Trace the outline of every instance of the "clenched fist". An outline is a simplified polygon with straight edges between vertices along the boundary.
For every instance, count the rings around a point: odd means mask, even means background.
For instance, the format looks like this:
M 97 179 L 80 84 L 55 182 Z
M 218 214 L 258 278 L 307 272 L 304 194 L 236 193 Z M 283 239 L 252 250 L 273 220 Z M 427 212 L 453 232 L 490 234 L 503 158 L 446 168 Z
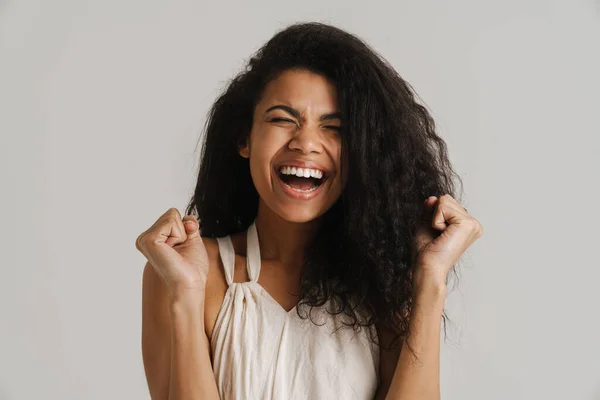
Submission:
M 157 273 L 163 280 L 171 293 L 183 289 L 193 289 L 204 290 L 209 266 L 207 252 L 199 232 L 199 225 L 197 219 L 191 215 L 187 215 L 182 219 L 179 211 L 175 208 L 170 208 L 147 230 L 136 239 L 136 248 L 146 257 Z

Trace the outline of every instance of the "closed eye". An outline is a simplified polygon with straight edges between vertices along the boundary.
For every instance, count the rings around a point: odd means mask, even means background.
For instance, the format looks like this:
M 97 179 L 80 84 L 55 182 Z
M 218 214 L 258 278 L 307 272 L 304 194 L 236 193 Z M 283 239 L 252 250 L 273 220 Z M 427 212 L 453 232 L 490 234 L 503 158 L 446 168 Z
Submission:
M 289 119 L 276 117 L 278 118 L 273 118 L 269 121 L 272 122 L 287 122 L 296 124 L 295 121 Z M 339 132 L 341 131 L 341 127 L 339 126 L 325 126 L 324 128 L 333 130 L 337 132 Z
M 269 121 L 274 122 L 286 122 L 295 123 L 295 122 L 289 119 L 281 118 L 273 118 Z

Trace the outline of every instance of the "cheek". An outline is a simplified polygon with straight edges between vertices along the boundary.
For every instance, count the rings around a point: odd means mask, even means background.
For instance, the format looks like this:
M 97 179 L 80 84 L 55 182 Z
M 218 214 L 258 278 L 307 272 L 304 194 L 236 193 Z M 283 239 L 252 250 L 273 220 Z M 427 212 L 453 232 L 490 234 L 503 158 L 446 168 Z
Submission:
M 271 173 L 272 165 L 271 165 L 273 158 L 277 152 L 277 143 L 264 135 L 258 136 L 252 143 L 252 150 L 250 156 L 250 165 L 252 177 L 256 186 L 269 185 L 271 180 Z
M 270 180 L 269 173 L 269 163 L 262 153 L 257 154 L 252 154 L 250 159 L 250 163 L 251 173 L 255 186 L 260 187 L 268 184 Z

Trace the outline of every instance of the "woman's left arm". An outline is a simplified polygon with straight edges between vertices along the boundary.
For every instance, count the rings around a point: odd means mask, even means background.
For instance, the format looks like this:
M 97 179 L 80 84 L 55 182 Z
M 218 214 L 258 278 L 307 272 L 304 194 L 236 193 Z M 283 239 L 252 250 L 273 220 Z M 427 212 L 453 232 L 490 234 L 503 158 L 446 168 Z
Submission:
M 423 286 L 419 293 L 414 296 L 410 324 L 410 334 L 403 343 L 391 383 L 385 399 L 412 400 L 440 400 L 440 330 L 443 307 L 446 291 L 445 286 L 424 282 Z M 407 348 L 409 344 L 417 357 Z
M 483 234 L 482 226 L 454 199 L 449 195 L 444 195 L 439 198 L 432 196 L 425 201 L 425 223 L 418 231 L 415 246 L 416 256 L 412 277 L 413 293 L 409 335 L 403 343 L 389 388 L 385 396 L 385 400 L 440 400 L 440 333 L 442 316 L 446 292 L 446 278 L 448 273 L 468 247 Z M 409 345 L 415 353 L 409 351 Z

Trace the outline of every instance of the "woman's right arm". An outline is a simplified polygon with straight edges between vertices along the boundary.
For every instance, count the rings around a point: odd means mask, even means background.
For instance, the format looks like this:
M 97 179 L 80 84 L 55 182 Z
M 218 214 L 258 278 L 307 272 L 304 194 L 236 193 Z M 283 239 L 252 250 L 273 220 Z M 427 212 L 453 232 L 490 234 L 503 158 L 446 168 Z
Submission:
M 183 290 L 176 292 L 170 292 L 149 261 L 143 270 L 142 305 L 142 354 L 146 377 L 152 400 L 171 400 L 220 399 L 211 364 L 209 342 L 204 329 L 204 292 L 199 290 Z

